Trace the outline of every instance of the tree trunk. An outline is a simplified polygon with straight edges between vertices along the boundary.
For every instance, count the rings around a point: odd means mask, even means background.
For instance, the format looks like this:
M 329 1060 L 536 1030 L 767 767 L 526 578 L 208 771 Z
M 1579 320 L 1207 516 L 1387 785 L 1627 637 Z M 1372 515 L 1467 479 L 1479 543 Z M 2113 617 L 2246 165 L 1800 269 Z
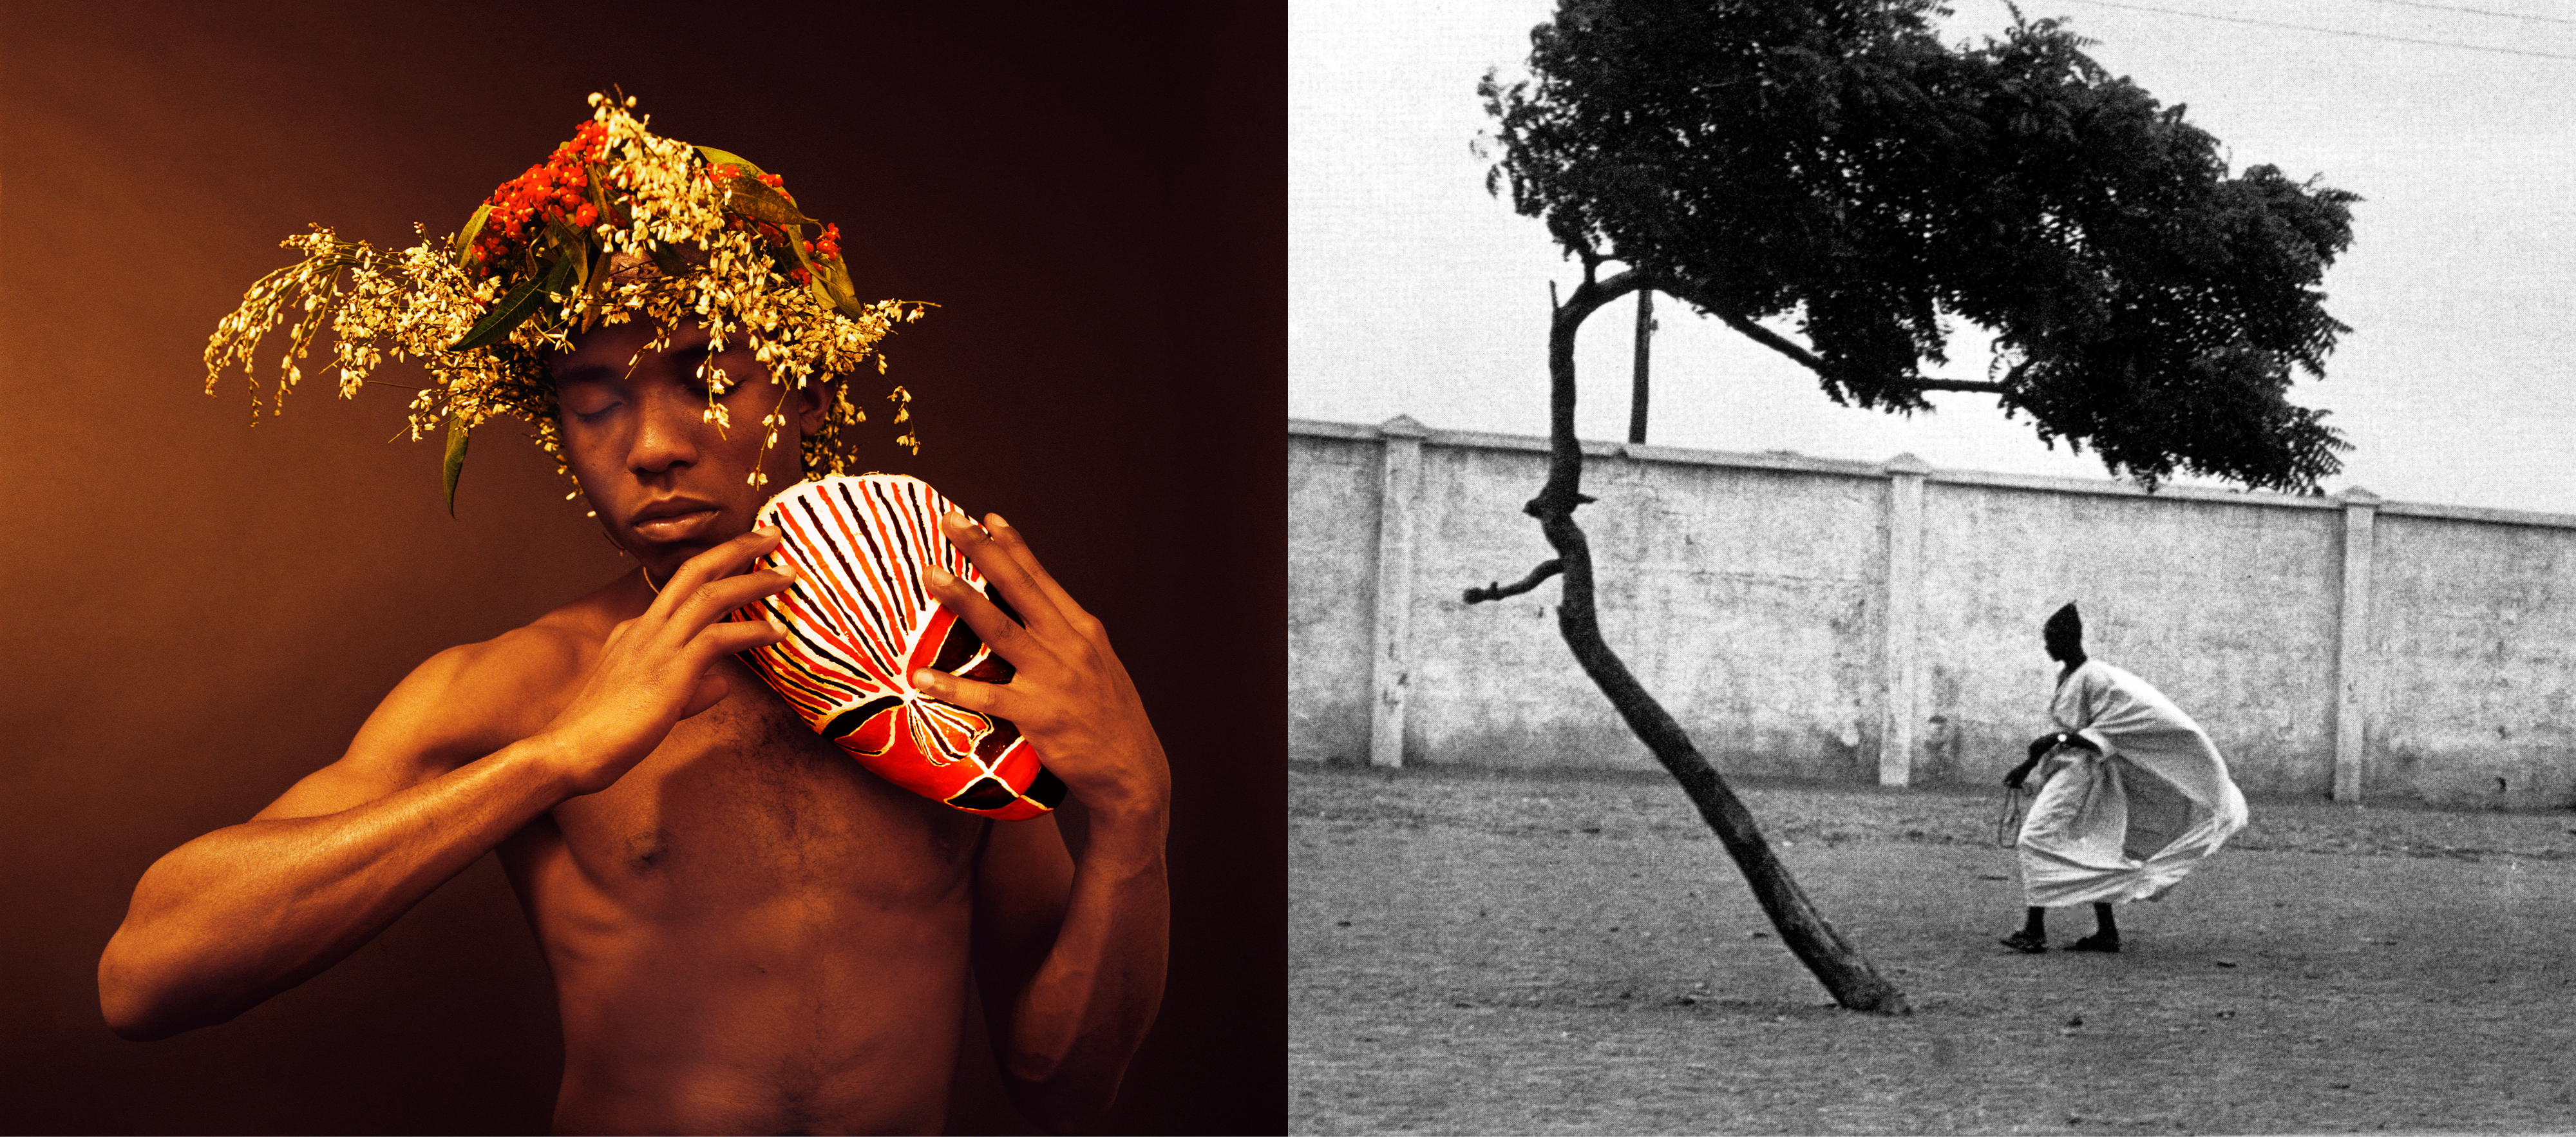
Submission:
M 1540 521 L 1545 537 L 1558 554 L 1564 578 L 1559 630 L 1578 662 L 1634 732 L 1678 782 L 1747 879 L 1756 898 L 1789 948 L 1843 1008 L 1888 1014 L 1910 1013 L 1906 999 L 1814 907 L 1758 830 L 1752 815 L 1676 722 L 1643 687 L 1599 634 L 1589 545 L 1572 512 L 1589 499 L 1580 495 L 1581 452 L 1574 433 L 1576 396 L 1574 352 L 1576 332 L 1584 318 L 1607 302 L 1644 284 L 1633 271 L 1598 282 L 1588 278 L 1554 314 L 1549 347 L 1552 386 L 1550 467 L 1547 484 L 1524 510 Z
M 1633 361 L 1631 412 L 1628 439 L 1631 444 L 1644 444 L 1647 440 L 1647 426 L 1650 384 L 1650 351 L 1654 322 L 1652 311 L 1652 289 L 1642 287 L 1636 290 L 1637 303 Z

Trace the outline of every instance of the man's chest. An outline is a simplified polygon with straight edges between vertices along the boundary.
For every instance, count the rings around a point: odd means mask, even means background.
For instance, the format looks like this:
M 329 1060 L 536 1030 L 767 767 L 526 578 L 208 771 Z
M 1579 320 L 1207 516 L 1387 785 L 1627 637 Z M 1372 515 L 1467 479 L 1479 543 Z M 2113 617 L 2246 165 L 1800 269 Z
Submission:
M 747 670 L 727 664 L 732 693 L 711 710 L 679 723 L 656 751 L 607 790 L 565 802 L 531 835 L 568 863 L 588 889 L 647 905 L 678 903 L 703 912 L 782 901 L 914 906 L 952 898 L 966 881 L 981 819 L 920 798 L 867 772 L 839 748 L 816 735 Z

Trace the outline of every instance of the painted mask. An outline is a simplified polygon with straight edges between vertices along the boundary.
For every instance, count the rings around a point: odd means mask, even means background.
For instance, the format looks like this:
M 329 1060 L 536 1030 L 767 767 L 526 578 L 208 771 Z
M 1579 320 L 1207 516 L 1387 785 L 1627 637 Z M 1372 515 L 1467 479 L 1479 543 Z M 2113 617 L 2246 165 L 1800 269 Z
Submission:
M 914 689 L 908 676 L 922 667 L 991 683 L 1007 682 L 1014 670 L 954 613 L 931 598 L 919 581 L 924 565 L 935 564 L 955 574 L 1014 616 L 971 564 L 941 533 L 938 521 L 951 504 L 926 483 L 904 475 L 871 474 L 803 482 L 775 496 L 758 512 L 757 523 L 778 527 L 785 539 L 758 567 L 794 566 L 800 579 L 786 591 L 732 613 L 733 620 L 756 621 L 773 616 L 788 632 L 786 640 L 749 652 L 760 675 L 812 726 L 880 777 L 955 808 L 1003 820 L 1027 819 L 1052 811 L 1066 791 L 1011 722 L 942 702 Z

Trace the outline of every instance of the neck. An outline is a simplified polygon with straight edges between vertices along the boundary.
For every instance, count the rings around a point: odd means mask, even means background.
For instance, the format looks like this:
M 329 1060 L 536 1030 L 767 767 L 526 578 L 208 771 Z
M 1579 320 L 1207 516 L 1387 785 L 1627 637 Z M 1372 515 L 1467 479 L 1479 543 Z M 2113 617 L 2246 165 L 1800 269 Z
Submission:
M 619 618 L 633 618 L 646 612 L 657 599 L 655 584 L 668 585 L 669 577 L 638 566 L 603 586 L 602 592 Z

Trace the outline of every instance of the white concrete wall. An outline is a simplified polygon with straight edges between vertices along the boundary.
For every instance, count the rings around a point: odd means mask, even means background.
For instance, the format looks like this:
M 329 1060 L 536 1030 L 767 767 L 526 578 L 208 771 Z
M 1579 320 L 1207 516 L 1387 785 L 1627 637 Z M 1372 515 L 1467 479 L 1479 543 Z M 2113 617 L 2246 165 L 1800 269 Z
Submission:
M 1370 431 L 1365 442 L 1292 434 L 1289 440 L 1289 578 L 1292 582 L 1289 598 L 1289 738 L 1291 754 L 1365 760 L 1369 738 L 1370 629 L 1374 610 L 1381 446 Z
M 2371 742 L 2363 780 L 2365 797 L 2458 802 L 2576 804 L 2576 545 L 2568 531 L 2449 518 L 2382 515 L 2379 521 L 2375 595 L 2368 633 L 2371 667 L 2366 687 L 2365 730 Z
M 2576 518 L 2382 502 L 2361 490 L 2336 499 L 2171 488 L 2151 496 L 2121 483 L 1931 470 L 1907 456 L 1882 464 L 1590 443 L 1584 490 L 1600 500 L 1578 514 L 1593 544 L 1605 636 L 1704 750 L 1728 772 L 1895 784 L 1992 782 L 2043 728 L 2053 669 L 2039 648 L 2039 622 L 2068 599 L 2083 607 L 2091 652 L 2152 680 L 2210 729 L 2248 792 L 2523 809 L 2576 804 Z M 1543 439 L 1432 431 L 1403 418 L 1381 427 L 1290 422 L 1290 755 L 1302 761 L 1646 768 L 1653 762 L 1577 668 L 1556 632 L 1556 581 L 1502 603 L 1464 605 L 1464 587 L 1517 578 L 1552 554 L 1520 507 L 1544 479 Z
M 2211 732 L 2248 793 L 2327 793 L 2332 786 L 2335 732 L 2334 678 L 2341 511 L 2207 500 L 2072 493 L 1937 480 L 1927 490 L 1921 692 L 1916 709 L 1939 744 L 1918 749 L 1912 765 L 1915 780 L 1988 782 L 2022 759 L 2028 739 L 2048 728 L 2044 712 L 2056 671 L 2041 649 L 2039 623 L 2062 603 L 2075 601 L 2085 617 L 2088 652 L 2138 674 L 2159 687 Z

